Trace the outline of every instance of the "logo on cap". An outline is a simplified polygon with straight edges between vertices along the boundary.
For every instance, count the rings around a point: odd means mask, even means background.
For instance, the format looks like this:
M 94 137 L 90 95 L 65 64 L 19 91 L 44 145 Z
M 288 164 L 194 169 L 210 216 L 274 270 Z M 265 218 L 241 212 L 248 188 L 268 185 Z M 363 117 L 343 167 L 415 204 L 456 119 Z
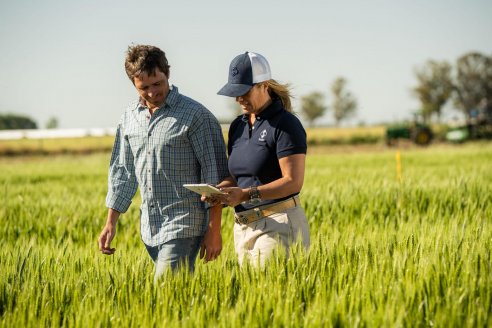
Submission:
M 237 67 L 233 67 L 232 71 L 231 72 L 232 76 L 235 77 L 238 73 L 239 75 L 239 71 Z

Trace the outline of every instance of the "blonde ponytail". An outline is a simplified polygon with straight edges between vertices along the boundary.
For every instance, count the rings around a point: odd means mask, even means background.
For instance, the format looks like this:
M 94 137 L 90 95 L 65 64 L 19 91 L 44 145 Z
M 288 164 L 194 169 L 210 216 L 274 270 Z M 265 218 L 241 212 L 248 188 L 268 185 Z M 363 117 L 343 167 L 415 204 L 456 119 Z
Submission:
M 271 79 L 269 80 L 262 83 L 264 83 L 268 86 L 269 92 L 271 97 L 274 98 L 273 96 L 275 95 L 280 98 L 281 101 L 286 111 L 291 112 L 292 112 L 291 97 L 292 97 L 290 93 L 290 85 L 288 84 L 281 84 L 276 81 L 277 80 Z

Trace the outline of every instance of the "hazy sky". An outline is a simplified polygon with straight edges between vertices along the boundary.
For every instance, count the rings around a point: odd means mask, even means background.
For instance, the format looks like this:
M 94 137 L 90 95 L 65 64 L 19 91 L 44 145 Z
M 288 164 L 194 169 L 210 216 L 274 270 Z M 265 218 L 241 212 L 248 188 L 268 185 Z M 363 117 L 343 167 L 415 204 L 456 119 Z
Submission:
M 215 94 L 227 80 L 228 65 L 234 56 L 248 50 L 261 53 L 268 59 L 275 79 L 293 84 L 295 110 L 299 111 L 300 98 L 311 91 L 323 91 L 327 96 L 327 103 L 331 103 L 330 86 L 337 75 L 348 79 L 348 87 L 358 99 L 358 112 L 352 123 L 362 121 L 369 123 L 409 118 L 419 105 L 409 91 L 415 84 L 414 69 L 429 59 L 454 61 L 470 50 L 492 55 L 492 0 L 339 1 L 323 0 L 287 1 L 244 1 L 222 0 L 196 1 L 58 0 L 0 0 L 0 113 L 11 112 L 32 116 L 42 128 L 50 116 L 57 117 L 62 128 L 115 126 L 126 106 L 137 95 L 123 68 L 125 52 L 130 43 L 154 44 L 165 51 L 171 66 L 170 82 L 179 87 L 180 92 L 204 104 L 219 118 L 230 118 L 232 109 L 224 97 Z M 325 122 L 333 122 L 329 112 Z

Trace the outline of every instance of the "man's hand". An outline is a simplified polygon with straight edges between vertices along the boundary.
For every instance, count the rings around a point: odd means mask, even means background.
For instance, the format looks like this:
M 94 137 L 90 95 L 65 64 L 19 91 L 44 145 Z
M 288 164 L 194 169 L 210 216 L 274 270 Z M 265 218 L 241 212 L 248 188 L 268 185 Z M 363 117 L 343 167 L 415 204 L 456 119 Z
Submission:
M 220 255 L 222 248 L 221 225 L 221 220 L 222 206 L 221 205 L 210 208 L 210 220 L 208 228 L 205 233 L 203 241 L 200 250 L 200 258 L 205 260 L 205 262 L 211 261 L 216 259 Z
M 205 260 L 205 262 L 212 261 L 216 259 L 220 255 L 222 248 L 222 239 L 220 231 L 215 232 L 209 228 L 205 234 L 200 250 L 200 258 Z
M 116 233 L 116 228 L 111 226 L 106 225 L 103 229 L 98 239 L 99 249 L 103 254 L 110 255 L 114 254 L 114 253 L 116 249 L 110 247 L 111 242 L 113 239 Z
M 103 254 L 110 255 L 114 254 L 116 250 L 115 248 L 111 248 L 111 243 L 116 234 L 116 224 L 119 217 L 120 213 L 112 209 L 108 209 L 108 216 L 107 221 L 98 239 L 98 243 L 99 249 Z

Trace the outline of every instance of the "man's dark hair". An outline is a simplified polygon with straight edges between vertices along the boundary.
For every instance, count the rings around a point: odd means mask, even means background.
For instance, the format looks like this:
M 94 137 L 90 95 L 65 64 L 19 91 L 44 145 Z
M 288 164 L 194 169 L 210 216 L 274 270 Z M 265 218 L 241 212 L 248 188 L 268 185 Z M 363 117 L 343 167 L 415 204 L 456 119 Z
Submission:
M 144 73 L 148 75 L 153 75 L 156 67 L 168 77 L 169 77 L 169 69 L 170 67 L 164 52 L 157 47 L 148 45 L 132 45 L 128 47 L 127 55 L 125 61 L 125 69 L 128 76 L 132 83 L 134 82 L 134 78 L 139 76 Z

